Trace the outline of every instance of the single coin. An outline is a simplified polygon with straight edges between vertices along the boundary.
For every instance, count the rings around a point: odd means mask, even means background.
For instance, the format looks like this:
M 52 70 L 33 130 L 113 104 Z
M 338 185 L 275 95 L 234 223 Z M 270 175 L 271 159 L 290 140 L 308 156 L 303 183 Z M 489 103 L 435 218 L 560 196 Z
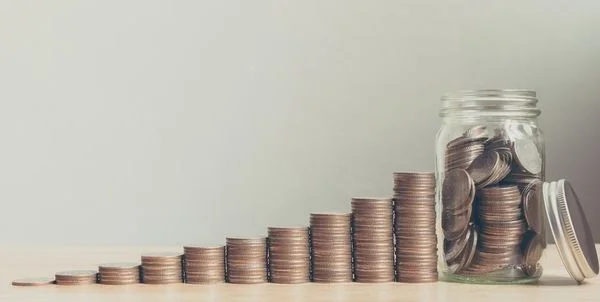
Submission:
M 469 267 L 475 256 L 477 248 L 478 239 L 478 233 L 475 228 L 470 231 L 470 236 L 466 246 L 459 257 L 460 257 L 460 260 L 448 266 L 449 272 L 455 273 L 460 271 L 465 268 Z
M 100 264 L 99 266 L 99 270 L 103 271 L 124 270 L 134 270 L 139 268 L 140 264 L 139 263 L 129 262 L 117 262 L 113 263 L 108 263 Z
M 442 202 L 445 210 L 461 209 L 470 206 L 468 203 L 472 191 L 473 181 L 466 170 L 456 169 L 447 173 L 444 180 L 442 190 Z
M 492 137 L 486 141 L 486 148 L 490 150 L 506 150 L 506 149 L 510 150 L 511 142 L 510 138 L 505 134 L 507 133 L 502 133 L 498 132 L 495 136 Z
M 56 280 L 56 284 L 62 286 L 71 286 L 86 285 L 97 284 L 97 281 L 95 280 L 86 280 L 72 281 L 60 280 Z
M 487 131 L 487 127 L 483 125 L 477 125 L 470 128 L 465 131 L 464 136 L 474 138 L 479 138 L 486 137 Z
M 125 272 L 121 273 L 121 272 L 116 273 L 112 272 L 101 272 L 99 275 L 99 279 L 113 278 L 117 278 L 121 279 L 126 278 L 139 278 L 140 274 L 139 270 L 134 272 Z
M 458 213 L 454 213 L 446 211 L 443 211 L 442 216 L 442 227 L 445 240 L 455 240 L 459 238 L 465 231 L 468 227 L 471 216 L 471 209 L 470 207 L 465 211 Z
M 241 278 L 233 277 L 228 279 L 228 282 L 234 284 L 257 284 L 266 283 L 267 281 L 266 277 L 264 278 Z
M 137 284 L 142 283 L 138 280 L 113 280 L 107 281 L 109 280 L 104 280 L 99 283 L 106 285 L 126 285 Z
M 266 246 L 267 238 L 268 237 L 246 238 L 237 238 L 227 237 L 226 240 L 226 246 L 228 251 L 234 248 L 261 248 Z
M 542 158 L 539 150 L 535 142 L 529 139 L 516 139 L 513 144 L 514 158 L 515 156 L 516 161 L 522 169 L 532 174 L 537 174 L 541 172 L 542 168 Z
M 224 245 L 212 245 L 192 244 L 188 244 L 183 246 L 184 250 L 186 250 L 202 252 L 220 251 L 224 249 Z
M 176 260 L 180 258 L 181 258 L 182 254 L 178 252 L 154 252 L 152 253 L 146 253 L 141 256 L 143 261 L 144 260 L 158 260 L 169 259 Z
M 139 274 L 118 275 L 102 275 L 102 273 L 99 277 L 99 280 L 128 280 L 139 279 L 141 275 Z
M 142 279 L 146 280 L 147 279 L 174 279 L 181 278 L 183 273 L 181 271 L 179 272 L 173 272 L 157 274 L 144 274 L 142 275 Z
M 498 165 L 500 161 L 500 157 L 498 153 L 494 151 L 483 153 L 476 158 L 471 164 L 467 170 L 476 185 L 481 183 L 490 178 L 494 172 L 494 168 Z
M 542 182 L 538 180 L 538 181 L 533 182 L 524 189 L 523 198 L 523 208 L 526 220 L 528 224 L 533 230 L 539 234 L 542 233 L 543 227 L 542 213 L 542 209 L 541 186 Z
M 53 284 L 56 281 L 52 278 L 44 277 L 28 277 L 30 278 L 25 278 L 19 279 L 12 281 L 12 285 L 15 286 L 41 286 Z
M 449 149 L 453 149 L 460 148 L 466 145 L 477 143 L 479 143 L 483 144 L 488 138 L 484 136 L 475 137 L 471 137 L 465 136 L 463 135 L 451 141 L 447 144 L 447 148 Z
M 183 283 L 183 280 L 178 280 L 172 279 L 174 280 L 144 280 L 142 283 L 150 285 L 163 285 L 172 284 Z
M 510 173 L 511 169 L 511 163 L 512 161 L 510 153 L 500 152 L 499 155 L 500 159 L 494 169 L 491 176 L 483 182 L 479 184 L 480 188 L 496 184 L 500 182 Z
M 56 273 L 56 278 L 65 279 L 95 279 L 97 276 L 97 271 L 91 270 L 72 270 L 70 271 L 64 271 Z
M 536 265 L 541 258 L 543 250 L 540 240 L 542 236 L 534 232 L 528 232 L 525 236 L 523 251 L 524 259 L 525 264 L 530 265 Z
M 214 284 L 223 283 L 226 281 L 223 279 L 203 278 L 189 278 L 191 279 L 186 279 L 186 282 L 184 283 L 193 284 Z
M 445 254 L 445 258 L 448 263 L 453 262 L 459 257 L 465 248 L 471 235 L 471 233 L 475 226 L 472 226 L 468 228 L 467 227 L 466 232 L 455 240 L 444 240 L 444 246 L 443 246 Z

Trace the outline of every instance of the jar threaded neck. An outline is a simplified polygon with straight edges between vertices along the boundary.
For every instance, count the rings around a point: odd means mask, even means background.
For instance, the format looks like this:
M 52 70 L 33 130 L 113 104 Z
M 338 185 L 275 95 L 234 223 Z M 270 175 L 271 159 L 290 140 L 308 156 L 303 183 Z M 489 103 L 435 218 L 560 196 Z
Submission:
M 470 90 L 451 92 L 447 93 L 442 96 L 442 106 L 440 113 L 440 117 L 455 116 L 475 116 L 479 115 L 490 116 L 507 116 L 527 118 L 533 118 L 539 116 L 541 112 L 537 106 L 538 100 L 536 91 L 524 89 L 483 89 L 481 90 Z

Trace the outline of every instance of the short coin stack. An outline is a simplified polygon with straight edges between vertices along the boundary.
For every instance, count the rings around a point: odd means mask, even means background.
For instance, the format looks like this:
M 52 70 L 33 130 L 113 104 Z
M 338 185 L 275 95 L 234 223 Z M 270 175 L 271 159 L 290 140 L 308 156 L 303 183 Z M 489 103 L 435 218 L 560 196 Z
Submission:
M 72 271 L 65 271 L 56 273 L 55 275 L 56 285 L 80 285 L 93 284 L 97 283 L 97 271 L 91 270 L 74 270 Z
M 186 245 L 184 248 L 184 273 L 186 283 L 195 284 L 202 284 L 223 283 L 225 280 L 225 247 L 223 246 L 210 247 L 193 245 Z
M 274 283 L 282 283 L 289 284 L 310 282 L 310 263 L 309 236 L 308 227 L 289 227 L 285 228 L 279 227 L 269 227 L 268 231 L 269 237 L 269 263 L 270 281 Z
M 521 194 L 517 186 L 492 186 L 484 188 L 479 191 L 477 207 L 477 219 L 479 227 L 479 244 L 480 248 L 477 254 L 477 259 L 470 271 L 480 273 L 491 271 L 508 265 L 521 263 L 521 258 L 520 247 L 524 234 L 527 229 L 527 225 L 525 221 L 521 204 Z
M 28 277 L 30 278 L 25 278 L 19 279 L 12 281 L 12 285 L 15 286 L 41 286 L 50 285 L 55 283 L 55 279 L 46 277 Z
M 150 284 L 162 284 L 181 283 L 183 282 L 182 271 L 182 255 L 178 253 L 172 253 L 166 252 L 164 253 L 152 253 L 146 254 L 141 256 L 142 267 L 142 277 L 143 283 Z
M 353 222 L 352 226 L 353 234 L 355 282 L 389 282 L 394 281 L 394 260 L 393 227 L 393 203 L 392 198 L 353 198 L 351 203 L 353 216 Z
M 437 261 L 437 249 L 435 199 L 435 177 L 433 173 L 423 172 L 413 173 L 394 173 L 395 224 L 396 256 L 396 267 L 397 281 L 415 283 L 434 282 L 438 280 Z
M 264 237 L 250 239 L 246 238 L 226 238 L 227 258 L 227 281 L 231 283 L 246 284 L 254 284 L 267 282 L 267 239 Z
M 337 282 L 353 282 L 352 265 L 351 234 L 351 213 L 313 213 L 310 217 L 311 238 L 313 274 L 313 281 L 318 282 L 332 283 Z
M 101 264 L 99 267 L 99 283 L 110 285 L 124 285 L 140 283 L 140 265 L 137 263 L 127 263 L 113 263 Z

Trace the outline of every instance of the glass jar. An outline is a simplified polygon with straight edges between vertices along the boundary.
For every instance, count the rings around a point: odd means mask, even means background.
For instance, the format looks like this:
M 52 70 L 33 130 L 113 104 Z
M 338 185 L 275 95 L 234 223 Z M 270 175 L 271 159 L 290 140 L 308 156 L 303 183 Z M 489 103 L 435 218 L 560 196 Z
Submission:
M 537 120 L 540 113 L 536 92 L 528 90 L 478 90 L 449 93 L 442 97 L 442 125 L 438 133 L 436 143 L 437 213 L 439 263 L 441 279 L 449 281 L 480 283 L 524 283 L 536 281 L 543 274 L 539 261 L 546 246 L 546 218 L 544 214 L 542 192 L 545 173 L 545 149 L 544 140 Z

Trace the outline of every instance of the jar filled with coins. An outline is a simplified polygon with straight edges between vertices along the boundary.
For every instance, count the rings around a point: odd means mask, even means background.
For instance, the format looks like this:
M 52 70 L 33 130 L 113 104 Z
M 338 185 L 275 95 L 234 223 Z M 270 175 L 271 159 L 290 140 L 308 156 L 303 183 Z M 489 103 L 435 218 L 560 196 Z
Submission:
M 573 220 L 580 230 L 579 241 L 583 242 L 589 236 L 589 226 L 579 223 L 585 219 L 574 192 L 567 202 L 566 196 L 573 192 L 568 182 L 564 181 L 545 183 L 545 144 L 538 122 L 539 111 L 537 94 L 532 90 L 480 90 L 449 93 L 442 97 L 442 125 L 436 140 L 437 218 L 439 269 L 442 279 L 448 281 L 483 283 L 524 283 L 536 281 L 542 275 L 542 267 L 539 263 L 546 245 L 547 220 L 551 217 L 557 233 L 552 232 L 564 261 L 563 252 L 571 253 L 565 257 L 578 258 L 582 261 L 595 259 L 587 262 L 589 268 L 588 272 L 577 271 L 584 265 L 573 260 L 570 264 L 578 280 L 597 274 L 598 264 L 593 242 L 579 244 L 579 250 L 588 249 L 588 258 L 584 259 L 583 251 L 576 255 L 568 234 L 574 228 L 564 222 L 564 215 Z M 578 203 L 576 207 L 571 205 L 571 212 L 569 217 L 568 202 Z

